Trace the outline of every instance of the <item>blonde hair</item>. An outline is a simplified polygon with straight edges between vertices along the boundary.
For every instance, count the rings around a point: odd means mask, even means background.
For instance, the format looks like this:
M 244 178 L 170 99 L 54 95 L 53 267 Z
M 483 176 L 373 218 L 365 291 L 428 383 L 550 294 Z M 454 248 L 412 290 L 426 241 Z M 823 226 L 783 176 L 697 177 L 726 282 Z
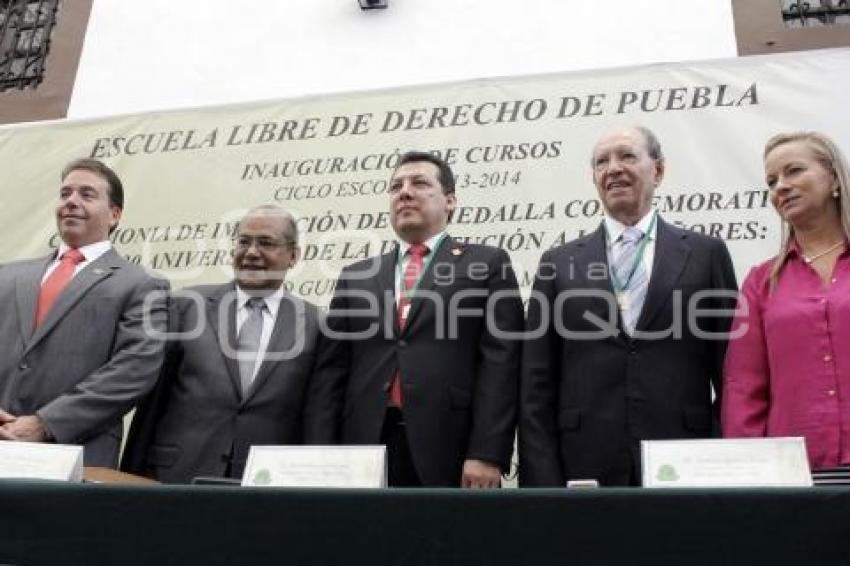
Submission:
M 782 145 L 794 142 L 805 142 L 818 162 L 835 176 L 838 182 L 838 205 L 840 219 L 845 238 L 850 238 L 850 167 L 845 157 L 835 142 L 825 135 L 818 132 L 803 131 L 778 134 L 769 139 L 765 146 L 763 157 L 765 161 L 770 152 Z M 773 264 L 770 276 L 770 286 L 771 290 L 775 289 L 781 272 L 787 260 L 794 234 L 793 228 L 789 223 L 782 221 L 782 241 L 780 251 Z

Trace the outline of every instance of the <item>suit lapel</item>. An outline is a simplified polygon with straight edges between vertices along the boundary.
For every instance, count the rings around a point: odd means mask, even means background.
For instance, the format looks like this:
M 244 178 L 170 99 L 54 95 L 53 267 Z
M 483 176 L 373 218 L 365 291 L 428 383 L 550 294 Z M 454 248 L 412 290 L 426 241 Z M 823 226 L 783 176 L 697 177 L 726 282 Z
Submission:
M 578 244 L 579 250 L 574 259 L 575 263 L 575 278 L 584 280 L 576 285 L 577 288 L 599 291 L 613 300 L 616 295 L 611 277 L 611 271 L 608 259 L 607 246 L 607 235 L 604 221 L 595 232 Z M 619 308 L 615 308 L 617 334 L 616 339 L 622 340 L 627 336 L 623 331 L 623 321 Z M 596 314 L 604 320 L 608 320 L 609 312 L 600 312 Z
M 303 308 L 296 309 L 294 299 L 285 294 L 280 301 L 274 325 L 266 351 L 266 355 L 279 356 L 292 350 L 295 345 L 297 333 L 301 333 L 302 339 L 305 335 L 305 313 Z M 252 398 L 278 366 L 288 360 L 266 358 L 262 361 L 248 393 L 243 400 L 243 404 L 247 402 Z M 285 379 L 284 375 L 278 372 L 277 379 Z
M 575 275 L 584 279 L 584 284 L 579 287 L 603 291 L 614 295 L 614 290 L 610 275 L 607 253 L 606 229 L 603 223 L 588 239 L 579 242 L 579 251 L 575 259 L 576 271 Z
M 51 261 L 56 258 L 54 253 L 40 261 L 34 261 L 25 265 L 15 279 L 17 305 L 19 326 L 23 344 L 29 344 L 33 336 L 35 312 L 41 285 L 41 279 Z
M 464 246 L 454 241 L 452 237 L 447 233 L 434 251 L 434 255 L 422 275 L 412 298 L 403 334 L 416 322 L 417 317 L 421 317 L 421 312 L 426 304 L 431 304 L 432 300 L 416 295 L 420 292 L 432 292 L 436 283 L 434 275 L 435 266 L 441 265 L 454 264 L 462 257 L 465 250 Z M 453 269 L 452 273 L 457 273 Z
M 663 305 L 669 301 L 683 271 L 690 253 L 690 249 L 686 242 L 687 233 L 664 222 L 659 217 L 657 227 L 657 233 L 651 278 L 642 310 L 636 326 L 637 330 L 645 330 L 659 312 Z
M 395 281 L 398 252 L 398 244 L 394 250 L 379 257 L 378 260 L 378 271 L 373 281 L 377 288 L 376 296 L 378 301 L 378 308 L 380 315 L 381 327 L 385 329 L 391 324 L 394 336 L 398 336 L 400 333 L 397 304 L 397 297 L 395 295 Z M 386 297 L 394 297 L 396 301 L 390 302 Z
M 114 249 L 110 249 L 99 258 L 88 265 L 73 277 L 57 298 L 55 302 L 45 316 L 41 324 L 32 335 L 32 339 L 28 346 L 28 350 L 36 344 L 53 329 L 60 320 L 65 317 L 72 308 L 99 282 L 111 276 L 114 271 L 122 268 L 122 260 Z
M 236 312 L 237 306 L 235 284 L 231 283 L 222 286 L 212 295 L 207 300 L 207 322 L 210 326 L 219 344 L 219 350 L 236 396 L 242 398 L 240 377 L 236 357 L 237 346 L 236 333 Z

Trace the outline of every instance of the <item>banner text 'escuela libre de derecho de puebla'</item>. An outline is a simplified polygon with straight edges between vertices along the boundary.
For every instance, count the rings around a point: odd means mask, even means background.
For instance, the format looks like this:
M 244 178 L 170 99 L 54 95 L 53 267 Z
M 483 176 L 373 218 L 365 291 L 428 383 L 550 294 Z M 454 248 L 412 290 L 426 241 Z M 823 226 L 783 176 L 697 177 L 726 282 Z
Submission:
M 667 159 L 666 175 L 656 194 L 656 206 L 667 221 L 723 238 L 728 244 L 740 279 L 752 265 L 777 253 L 781 225 L 770 205 L 764 179 L 761 154 L 765 141 L 776 132 L 803 129 L 824 131 L 849 152 L 850 48 L 790 54 L 487 80 L 133 115 L 79 122 L 70 121 L 0 129 L 0 170 L 4 171 L 0 222 L 7 233 L 0 244 L 0 263 L 46 254 L 57 242 L 53 210 L 62 166 L 76 157 L 98 157 L 117 170 L 125 184 L 126 206 L 121 223 L 112 238 L 121 255 L 165 274 L 175 287 L 229 280 L 231 276 L 231 241 L 238 219 L 251 206 L 272 203 L 288 209 L 298 218 L 304 259 L 286 278 L 291 291 L 322 306 L 329 302 L 339 270 L 348 263 L 389 250 L 394 243 L 388 209 L 388 180 L 399 154 L 411 149 L 434 151 L 448 161 L 457 175 L 458 207 L 450 221 L 449 233 L 459 240 L 494 245 L 509 251 L 526 294 L 542 251 L 596 229 L 604 213 L 592 182 L 589 157 L 595 141 L 607 131 L 642 124 L 657 132 Z

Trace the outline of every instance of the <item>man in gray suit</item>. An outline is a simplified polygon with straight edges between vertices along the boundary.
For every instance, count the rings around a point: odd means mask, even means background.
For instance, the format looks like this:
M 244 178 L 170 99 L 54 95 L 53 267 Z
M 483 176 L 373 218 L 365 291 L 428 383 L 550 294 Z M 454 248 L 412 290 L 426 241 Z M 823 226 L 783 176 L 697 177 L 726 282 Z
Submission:
M 166 283 L 125 260 L 112 247 L 107 235 L 116 228 L 123 212 L 123 187 L 116 173 L 98 160 L 82 159 L 70 163 L 64 170 L 55 214 L 61 246 L 47 257 L 7 264 L 0 273 L 0 440 L 83 444 L 85 466 L 117 466 L 123 415 L 153 386 L 161 366 L 164 342 L 160 334 L 167 328 Z
M 275 206 L 262 206 L 251 210 L 240 222 L 234 244 L 235 281 L 224 284 L 190 288 L 172 295 L 170 329 L 172 333 L 160 382 L 136 413 L 121 469 L 171 483 L 187 483 L 197 476 L 241 478 L 250 446 L 268 444 L 332 443 L 334 436 L 332 415 L 321 415 L 314 409 L 322 384 L 320 377 L 325 341 L 319 330 L 318 308 L 286 292 L 283 285 L 287 270 L 294 266 L 300 257 L 295 221 L 290 214 Z

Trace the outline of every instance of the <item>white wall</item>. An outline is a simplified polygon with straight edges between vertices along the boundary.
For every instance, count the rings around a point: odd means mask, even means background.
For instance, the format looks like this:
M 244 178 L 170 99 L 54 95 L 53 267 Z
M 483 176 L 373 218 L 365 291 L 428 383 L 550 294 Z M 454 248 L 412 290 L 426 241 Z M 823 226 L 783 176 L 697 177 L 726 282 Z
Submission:
M 736 50 L 730 0 L 391 0 L 388 10 L 361 12 L 356 0 L 95 0 L 68 116 L 76 119 L 168 108 L 187 107 L 456 80 L 735 56 Z

